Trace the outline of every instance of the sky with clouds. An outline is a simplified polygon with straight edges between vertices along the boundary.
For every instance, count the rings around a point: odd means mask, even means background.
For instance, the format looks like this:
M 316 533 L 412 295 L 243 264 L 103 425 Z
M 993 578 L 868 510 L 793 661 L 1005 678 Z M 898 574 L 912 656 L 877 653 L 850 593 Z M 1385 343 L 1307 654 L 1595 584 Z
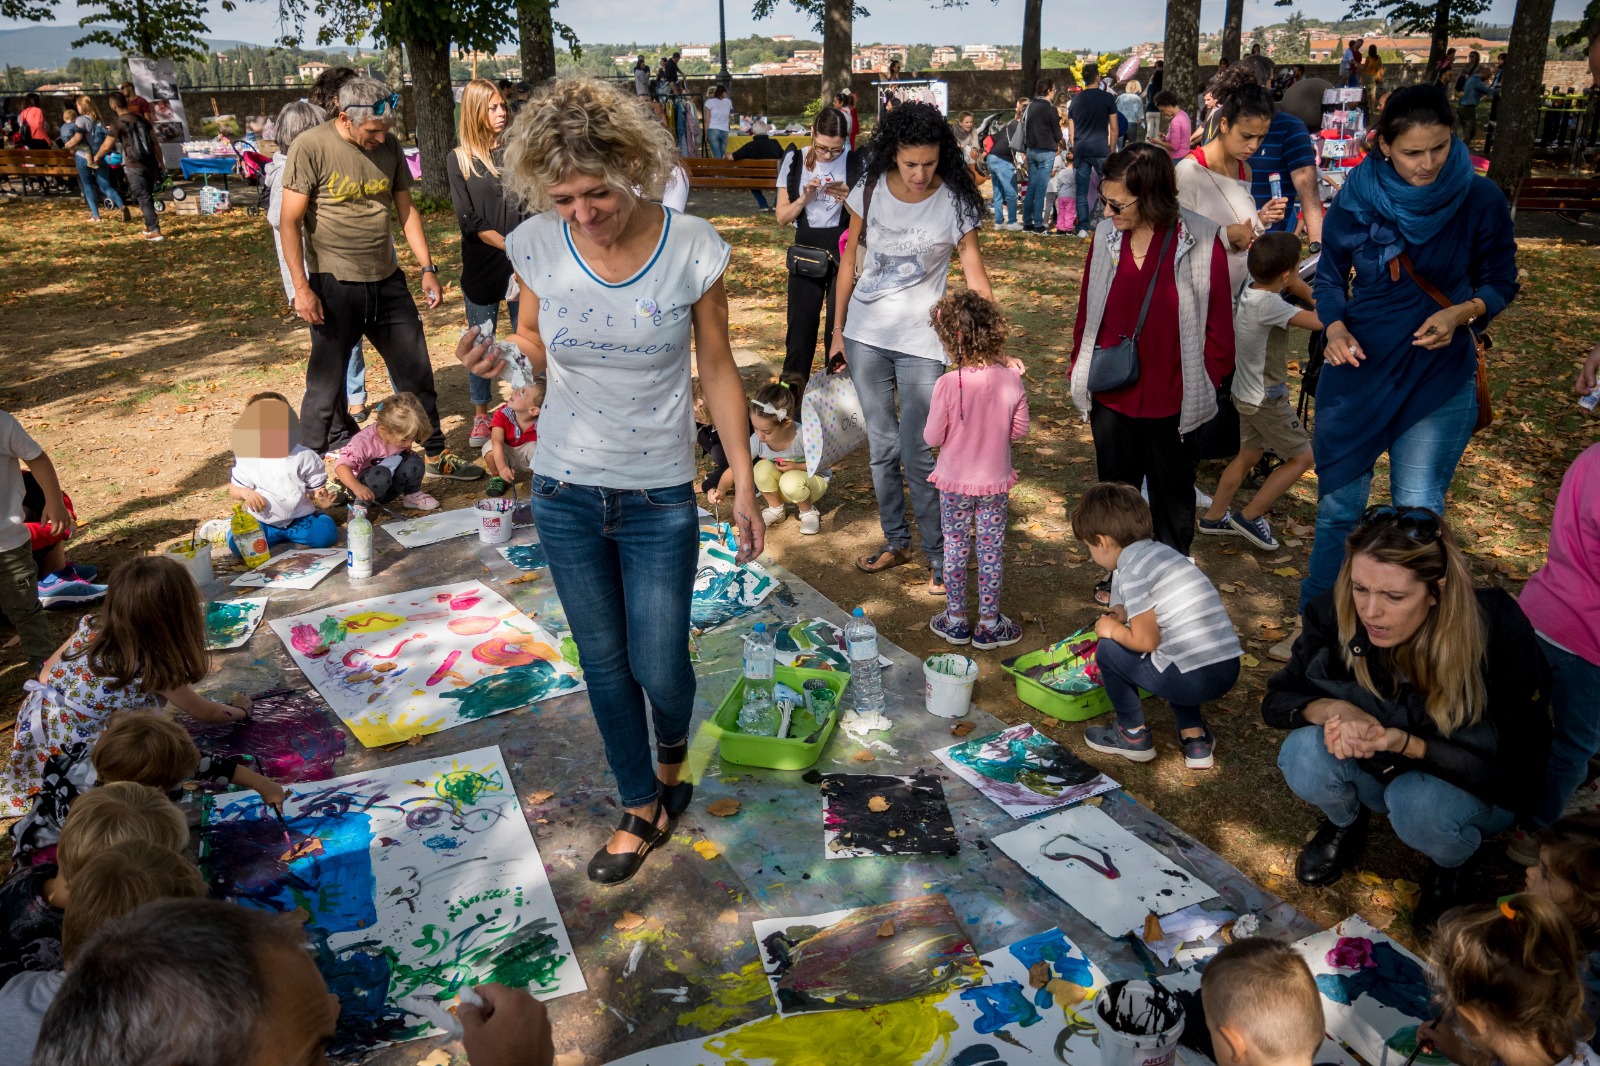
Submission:
M 856 42 L 1013 44 L 1019 42 L 1023 0 L 970 0 L 965 8 L 943 8 L 933 0 L 861 0 L 872 15 L 855 23 Z M 565 0 L 556 16 L 574 27 L 581 40 L 622 44 L 618 27 L 626 26 L 628 35 L 639 42 L 714 43 L 718 35 L 716 0 Z M 1165 6 L 1157 0 L 1122 0 L 1116 6 L 1117 18 L 1107 17 L 1103 0 L 1049 0 L 1044 4 L 1043 37 L 1044 47 L 1105 49 L 1162 37 Z M 271 0 L 246 0 L 231 14 L 212 7 L 207 21 L 214 37 L 267 43 L 276 36 L 275 5 Z M 809 18 L 788 7 L 765 21 L 752 18 L 749 0 L 727 0 L 728 36 L 787 33 L 812 34 Z M 1245 0 L 1245 27 L 1281 21 L 1292 8 L 1278 7 L 1269 0 Z M 1335 19 L 1349 6 L 1342 0 L 1303 0 L 1297 6 L 1309 17 Z M 1221 25 L 1224 0 L 1207 0 L 1202 11 L 1202 27 L 1212 31 Z M 1494 0 L 1485 20 L 1509 25 L 1515 8 L 1515 0 Z M 1584 0 L 1556 0 L 1555 18 L 1579 18 Z M 57 23 L 75 25 L 80 14 L 70 0 L 58 8 Z M 0 29 L 18 25 L 0 20 Z

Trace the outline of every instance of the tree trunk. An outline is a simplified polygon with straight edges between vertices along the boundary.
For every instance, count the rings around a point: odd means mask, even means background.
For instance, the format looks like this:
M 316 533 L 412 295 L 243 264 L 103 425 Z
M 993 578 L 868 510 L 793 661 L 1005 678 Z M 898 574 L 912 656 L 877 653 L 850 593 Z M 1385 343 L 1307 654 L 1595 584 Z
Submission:
M 1019 88 L 1019 96 L 1032 97 L 1041 74 L 1042 0 L 1025 0 L 1021 53 L 1021 84 Z
M 1227 0 L 1225 8 L 1225 16 L 1221 40 L 1221 58 L 1233 62 L 1240 58 L 1242 43 L 1242 28 L 1243 0 Z
M 1444 58 L 1448 45 L 1450 22 L 1451 0 L 1439 0 L 1436 6 L 1431 38 L 1429 61 L 1430 73 L 1436 70 Z M 1537 52 L 1542 64 L 1548 45 L 1541 39 Z
M 1173 92 L 1179 100 L 1179 106 L 1188 109 L 1196 106 L 1196 98 L 1199 91 L 1198 50 L 1200 0 L 1170 0 L 1167 4 L 1164 45 L 1164 71 L 1163 88 Z
M 411 37 L 404 42 L 411 61 L 415 106 L 414 126 L 423 171 L 418 195 L 435 200 L 445 200 L 450 196 L 445 164 L 447 153 L 455 146 L 454 100 L 450 77 L 450 50 L 448 44 Z
M 522 66 L 522 80 L 537 85 L 555 78 L 556 73 L 553 23 L 550 0 L 519 0 L 517 7 L 520 30 L 520 54 Z
M 1508 58 L 1499 103 L 1494 139 L 1495 145 L 1489 176 L 1510 198 L 1518 185 L 1530 171 L 1533 147 L 1540 119 L 1543 73 L 1554 0 L 1518 0 L 1508 46 Z
M 825 6 L 822 37 L 823 51 L 822 96 L 824 103 L 831 105 L 834 94 L 850 89 L 852 68 L 853 12 L 853 0 L 825 0 Z
M 388 43 L 385 53 L 384 72 L 386 83 L 399 93 L 404 87 L 405 60 L 403 44 L 396 39 Z M 403 141 L 407 140 L 410 121 L 403 91 L 401 97 L 401 105 L 395 110 L 392 131 L 398 140 Z

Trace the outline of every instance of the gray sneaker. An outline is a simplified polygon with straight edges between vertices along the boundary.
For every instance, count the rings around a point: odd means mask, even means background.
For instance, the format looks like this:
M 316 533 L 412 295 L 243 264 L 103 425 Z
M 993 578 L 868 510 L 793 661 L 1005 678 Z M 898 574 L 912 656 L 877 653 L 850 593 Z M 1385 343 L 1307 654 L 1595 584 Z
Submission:
M 428 458 L 426 464 L 426 476 L 465 481 L 474 481 L 485 477 L 485 471 L 477 465 L 462 461 L 447 450 L 437 456 Z

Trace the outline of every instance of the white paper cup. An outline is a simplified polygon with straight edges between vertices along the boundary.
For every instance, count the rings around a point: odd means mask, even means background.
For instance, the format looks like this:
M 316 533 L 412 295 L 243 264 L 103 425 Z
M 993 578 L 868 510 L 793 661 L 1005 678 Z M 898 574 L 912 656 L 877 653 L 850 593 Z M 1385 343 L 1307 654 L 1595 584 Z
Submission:
M 979 672 L 978 664 L 966 656 L 954 653 L 945 653 L 929 657 L 924 662 L 925 690 L 925 707 L 929 713 L 942 718 L 960 718 L 966 715 L 970 707 L 972 691 Z

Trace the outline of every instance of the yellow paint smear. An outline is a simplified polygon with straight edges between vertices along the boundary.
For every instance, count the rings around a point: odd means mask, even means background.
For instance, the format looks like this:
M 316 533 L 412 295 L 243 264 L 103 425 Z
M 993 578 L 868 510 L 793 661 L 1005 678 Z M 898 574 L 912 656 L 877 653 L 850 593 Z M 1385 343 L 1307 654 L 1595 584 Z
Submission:
M 747 1005 L 768 999 L 770 995 L 770 986 L 760 960 L 746 964 L 739 972 L 719 974 L 710 985 L 711 1000 L 692 1010 L 680 1014 L 677 1019 L 678 1027 L 692 1026 L 706 1032 L 713 1032 L 727 1027 L 738 1019 Z
M 875 1066 L 916 1066 L 942 1041 L 946 1052 L 958 1024 L 952 1015 L 937 1005 L 942 996 L 925 998 L 859 1010 L 832 1011 L 787 1017 L 773 1016 L 707 1040 L 704 1047 L 715 1054 L 753 1066 L 760 1062 L 789 1066 L 833 1066 L 849 1062 L 871 1063 Z

